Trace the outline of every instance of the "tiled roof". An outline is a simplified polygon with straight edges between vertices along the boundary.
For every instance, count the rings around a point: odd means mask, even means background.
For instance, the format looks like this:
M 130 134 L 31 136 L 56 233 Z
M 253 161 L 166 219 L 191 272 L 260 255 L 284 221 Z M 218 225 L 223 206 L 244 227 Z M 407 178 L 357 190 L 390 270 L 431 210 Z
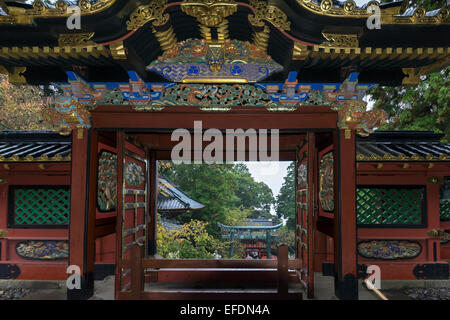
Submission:
M 162 212 L 181 211 L 195 210 L 204 208 L 204 205 L 192 199 L 179 189 L 173 185 L 164 177 L 161 176 L 157 178 L 159 194 L 158 192 L 158 211 Z
M 357 139 L 356 147 L 357 161 L 450 161 L 450 143 L 444 143 L 439 141 L 444 135 L 435 133 L 428 131 L 378 131 L 367 137 Z
M 0 133 L 0 162 L 50 162 L 71 161 L 71 136 L 61 136 L 60 134 L 52 132 L 34 131 L 8 131 Z

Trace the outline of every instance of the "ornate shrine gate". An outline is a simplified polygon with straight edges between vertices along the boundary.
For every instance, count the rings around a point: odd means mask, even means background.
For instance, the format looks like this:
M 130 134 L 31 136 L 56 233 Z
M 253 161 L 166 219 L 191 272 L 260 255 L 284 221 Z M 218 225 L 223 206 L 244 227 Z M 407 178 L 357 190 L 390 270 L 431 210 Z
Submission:
M 352 154 L 354 137 L 353 132 L 347 140 L 343 132 L 336 128 L 337 113 L 326 107 L 299 109 L 289 113 L 273 113 L 264 109 L 246 108 L 236 108 L 227 112 L 200 112 L 194 107 L 176 107 L 152 113 L 138 112 L 127 106 L 105 106 L 97 106 L 92 112 L 92 135 L 100 137 L 108 137 L 116 143 L 118 159 L 118 170 L 117 185 L 123 188 L 118 188 L 117 235 L 122 235 L 117 239 L 116 292 L 118 299 L 129 290 L 131 275 L 128 261 L 132 260 L 129 249 L 132 244 L 139 243 L 146 248 L 145 253 L 151 252 L 155 245 L 154 223 L 155 219 L 156 167 L 156 160 L 170 159 L 170 151 L 177 142 L 170 141 L 171 132 L 178 128 L 184 128 L 190 131 L 194 130 L 194 121 L 202 121 L 204 130 L 215 128 L 221 130 L 259 128 L 280 130 L 279 147 L 280 160 L 297 161 L 297 181 L 298 197 L 296 201 L 298 210 L 297 223 L 298 254 L 302 267 L 299 275 L 310 297 L 314 297 L 314 272 L 313 265 L 314 235 L 318 228 L 317 220 L 321 219 L 322 226 L 326 225 L 327 233 L 339 240 L 341 234 L 333 223 L 348 200 L 339 203 L 335 202 L 336 214 L 333 219 L 324 220 L 317 213 L 317 190 L 319 179 L 318 168 L 319 152 L 340 145 L 342 140 L 346 142 L 345 148 L 351 148 L 345 154 Z M 357 231 L 353 220 L 341 219 L 348 235 Z M 337 243 L 335 256 L 339 256 L 342 249 L 346 250 L 347 244 L 343 248 Z M 356 273 L 356 260 L 354 256 L 348 256 L 345 261 L 353 261 Z M 347 164 L 355 160 L 351 156 L 345 159 Z M 334 270 L 344 270 L 341 266 L 336 265 Z M 89 183 L 95 188 L 95 179 Z M 336 157 L 335 166 L 341 161 Z M 351 196 L 351 189 L 344 195 Z M 72 140 L 77 143 L 77 135 Z M 345 188 L 352 188 L 350 183 Z
M 92 295 L 96 237 L 115 226 L 116 215 L 100 220 L 96 211 L 98 141 L 107 137 L 116 146 L 116 133 L 136 135 L 138 131 L 183 128 L 192 129 L 193 120 L 203 120 L 204 128 L 274 128 L 315 133 L 318 153 L 332 145 L 334 158 L 334 209 L 329 213 L 311 211 L 317 200 L 317 183 L 308 180 L 308 198 L 301 199 L 301 205 L 308 203 L 309 212 L 302 209 L 299 219 L 306 218 L 307 225 L 300 223 L 300 239 L 304 244 L 300 254 L 311 256 L 311 248 L 302 229 L 316 229 L 334 239 L 334 270 L 336 295 L 342 299 L 357 299 L 356 200 L 355 132 L 366 134 L 386 120 L 387 115 L 367 109 L 361 98 L 373 87 L 372 80 L 383 86 L 418 85 L 423 76 L 447 66 L 450 53 L 450 39 L 439 35 L 449 33 L 450 11 L 445 7 L 429 12 L 422 8 L 407 8 L 404 0 L 378 5 L 384 29 L 367 29 L 367 20 L 372 14 L 350 0 L 342 6 L 334 6 L 333 1 L 289 0 L 208 1 L 198 0 L 116 0 L 78 0 L 84 29 L 67 33 L 67 18 L 73 16 L 68 7 L 76 2 L 58 1 L 55 6 L 36 0 L 32 3 L 0 2 L 4 13 L 0 17 L 1 73 L 8 74 L 10 82 L 34 84 L 58 84 L 65 94 L 43 111 L 44 118 L 53 125 L 55 130 L 69 135 L 73 129 L 69 265 L 79 265 L 84 289 L 68 291 L 69 298 L 85 298 Z M 148 211 L 154 212 L 154 187 L 149 184 Z M 125 244 L 139 240 L 144 231 L 139 230 L 125 237 Z M 143 214 L 144 207 L 130 208 L 118 215 Z M 143 195 L 125 195 L 126 203 L 143 201 Z M 317 138 L 324 131 L 334 136 L 327 144 Z M 127 222 L 123 225 L 135 228 L 145 221 Z M 302 276 L 305 281 L 313 275 L 306 269 Z M 155 142 L 147 141 L 144 145 L 156 148 Z M 154 239 L 154 232 L 149 229 L 148 236 Z M 358 76 L 364 84 L 356 85 Z M 116 232 L 121 239 L 122 227 Z M 303 84 L 297 82 L 297 71 Z M 140 185 L 132 190 L 145 190 Z M 143 169 L 143 161 L 136 164 Z M 310 148 L 308 158 L 313 160 Z
M 298 161 L 297 198 L 297 258 L 301 259 L 302 268 L 298 276 L 307 289 L 309 298 L 314 296 L 315 235 L 319 231 L 333 238 L 335 289 L 337 297 L 345 299 L 357 299 L 356 214 L 355 136 L 358 131 L 365 132 L 380 122 L 373 111 L 364 113 L 364 102 L 358 99 L 368 86 L 357 84 L 356 74 L 351 74 L 349 78 L 333 92 L 326 91 L 324 85 L 319 85 L 323 90 L 315 90 L 306 94 L 296 92 L 293 98 L 303 99 L 308 108 L 288 100 L 282 106 L 267 102 L 265 107 L 258 106 L 259 101 L 244 95 L 254 95 L 269 99 L 294 99 L 284 94 L 264 95 L 256 86 L 226 85 L 221 92 L 231 99 L 231 107 L 213 104 L 206 94 L 207 104 L 197 99 L 185 101 L 185 90 L 191 91 L 198 97 L 206 92 L 218 92 L 220 86 L 207 84 L 201 85 L 177 84 L 170 86 L 171 94 L 178 92 L 179 96 L 172 106 L 168 100 L 154 102 L 149 105 L 133 105 L 115 90 L 98 92 L 102 97 L 88 116 L 84 106 L 90 99 L 83 102 L 71 101 L 67 107 L 65 97 L 56 112 L 66 113 L 67 109 L 76 111 L 82 120 L 90 121 L 91 129 L 83 129 L 81 123 L 73 137 L 74 163 L 71 177 L 80 176 L 89 171 L 89 191 L 88 224 L 84 226 L 88 236 L 82 253 L 87 259 L 84 269 L 87 275 L 92 273 L 93 262 L 89 260 L 96 232 L 96 221 L 97 145 L 99 140 L 108 140 L 117 151 L 118 159 L 116 235 L 117 239 L 116 281 L 116 297 L 120 298 L 127 290 L 133 277 L 130 267 L 137 256 L 131 257 L 128 248 L 134 244 L 147 245 L 145 253 L 154 252 L 155 240 L 157 160 L 171 159 L 171 151 L 176 144 L 171 138 L 171 132 L 180 128 L 191 132 L 196 129 L 195 122 L 201 120 L 203 130 L 212 129 L 221 130 L 276 129 L 280 131 L 279 160 Z M 331 184 L 333 209 L 327 214 L 318 209 L 319 154 L 333 150 L 334 178 Z M 277 84 L 277 88 L 302 88 L 295 80 L 293 72 L 285 84 Z M 80 188 L 79 197 L 84 198 L 83 181 L 73 180 L 72 189 Z M 143 259 L 146 268 L 165 265 Z M 79 199 L 72 198 L 72 208 L 81 209 L 82 205 Z M 230 151 L 225 144 L 223 149 L 234 154 L 239 150 L 233 145 Z M 77 89 L 82 80 L 75 77 L 72 86 Z M 129 82 L 142 88 L 144 84 L 138 79 Z M 129 99 L 139 93 L 131 91 L 124 96 Z M 76 264 L 78 256 L 71 256 L 71 264 Z M 120 85 L 121 90 L 135 90 L 127 87 Z M 61 127 L 67 129 L 67 122 L 62 122 Z M 135 177 L 127 182 L 129 173 Z M 246 145 L 246 160 L 250 151 Z M 128 135 L 135 143 L 125 140 Z M 201 268 L 202 262 L 198 263 L 195 268 Z M 180 265 L 176 261 L 171 267 Z M 71 228 L 78 224 L 71 222 Z M 158 96 L 161 100 L 166 93 Z M 262 265 L 273 266 L 270 262 Z M 234 97 L 233 93 L 243 93 Z M 308 170 L 299 170 L 301 166 Z M 76 241 L 76 235 L 70 239 Z
M 291 73 L 285 84 L 267 85 L 265 91 L 276 90 L 270 86 L 281 87 L 284 93 L 265 94 L 256 86 L 226 85 L 221 89 L 219 85 L 200 84 L 174 84 L 167 87 L 168 91 L 158 96 L 160 100 L 148 105 L 130 104 L 130 99 L 138 94 L 133 87 L 148 88 L 140 79 L 130 79 L 131 86 L 119 85 L 120 90 L 132 90 L 121 96 L 117 90 L 99 91 L 97 95 L 86 89 L 83 102 L 72 100 L 67 106 L 67 97 L 60 100 L 56 112 L 62 113 L 75 112 L 82 121 L 89 121 L 91 129 L 83 129 L 81 123 L 73 137 L 73 154 L 78 164 L 72 167 L 72 177 L 89 172 L 89 222 L 86 227 L 88 239 L 95 239 L 95 210 L 97 166 L 97 144 L 100 139 L 109 139 L 117 150 L 119 166 L 117 182 L 118 189 L 117 224 L 116 228 L 117 246 L 116 274 L 117 278 L 116 296 L 127 289 L 132 276 L 127 270 L 132 260 L 128 249 L 130 245 L 138 243 L 147 245 L 149 249 L 155 247 L 156 182 L 157 170 L 151 170 L 149 179 L 148 168 L 156 168 L 157 159 L 170 159 L 171 151 L 175 145 L 170 136 L 174 129 L 196 130 L 195 121 L 201 121 L 203 130 L 212 129 L 221 130 L 276 129 L 280 131 L 279 160 L 298 161 L 298 165 L 307 168 L 305 178 L 297 180 L 297 240 L 298 248 L 297 257 L 301 259 L 302 267 L 300 277 L 308 291 L 309 298 L 314 296 L 314 250 L 315 234 L 319 231 L 333 238 L 335 289 L 337 297 L 345 299 L 357 299 L 356 212 L 355 135 L 359 132 L 368 132 L 384 118 L 375 111 L 364 112 L 365 103 L 359 99 L 368 86 L 357 84 L 357 74 L 352 73 L 342 85 L 336 86 L 334 92 L 326 91 L 327 86 L 320 83 L 319 88 L 305 94 L 297 91 L 292 98 L 287 95 L 290 88 L 303 88 L 295 80 L 296 73 Z M 333 150 L 334 178 L 331 184 L 333 209 L 327 214 L 318 209 L 318 170 L 319 154 Z M 230 100 L 230 107 L 209 101 L 209 94 L 218 94 L 218 90 L 226 96 L 221 101 Z M 103 97 L 88 114 L 83 105 L 91 101 L 90 95 L 97 98 Z M 91 256 L 93 243 L 88 240 L 83 255 Z M 72 92 L 84 82 L 71 73 L 74 77 Z M 128 173 L 144 177 L 141 182 L 137 177 L 128 182 L 126 178 Z M 88 259 L 85 268 L 88 275 L 92 270 L 93 262 Z M 272 100 L 261 107 L 256 97 Z M 125 141 L 126 134 L 134 139 L 139 147 Z M 83 181 L 74 181 L 72 187 L 83 189 Z M 72 198 L 72 207 L 82 207 L 78 199 Z M 164 97 L 169 94 L 171 100 L 175 91 L 177 99 L 171 102 Z M 233 146 L 229 151 L 226 146 L 222 149 L 234 153 L 240 151 Z M 63 120 L 60 127 L 67 130 L 68 122 Z M 304 106 L 289 99 L 303 99 Z M 153 262 L 146 261 L 145 266 L 156 268 Z M 306 171 L 297 169 L 299 177 Z M 206 103 L 198 99 L 203 94 Z M 78 165 L 83 162 L 90 165 L 86 167 Z M 84 88 L 95 86 L 86 83 Z M 151 181 L 146 188 L 145 180 Z M 80 197 L 84 196 L 84 191 L 80 191 Z M 160 84 L 158 90 L 165 90 Z M 251 151 L 246 148 L 246 156 Z

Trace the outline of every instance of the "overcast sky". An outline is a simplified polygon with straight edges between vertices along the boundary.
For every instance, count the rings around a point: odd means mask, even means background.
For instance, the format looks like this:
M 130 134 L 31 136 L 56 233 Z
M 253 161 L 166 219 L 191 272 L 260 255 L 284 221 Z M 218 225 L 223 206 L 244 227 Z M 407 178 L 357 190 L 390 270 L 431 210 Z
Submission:
M 265 182 L 271 189 L 275 197 L 277 196 L 279 192 L 287 172 L 287 168 L 291 162 L 287 161 L 280 162 L 245 162 L 251 174 L 256 181 L 261 182 Z

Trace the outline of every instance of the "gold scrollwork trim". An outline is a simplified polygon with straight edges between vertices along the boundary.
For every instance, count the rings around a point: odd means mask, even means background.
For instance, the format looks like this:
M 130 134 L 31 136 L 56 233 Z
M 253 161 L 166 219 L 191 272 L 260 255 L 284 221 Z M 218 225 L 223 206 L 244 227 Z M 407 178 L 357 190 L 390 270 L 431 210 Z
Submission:
M 261 49 L 265 52 L 267 52 L 268 44 L 270 36 L 270 30 L 268 26 L 264 26 L 263 30 L 261 31 L 257 31 L 253 33 L 253 44 L 257 46 L 257 47 Z
M 324 46 L 336 47 L 343 48 L 355 48 L 359 47 L 358 35 L 356 34 L 343 34 L 329 33 L 323 32 L 322 34 L 323 36 L 327 41 L 321 44 Z
M 123 41 L 118 41 L 120 42 L 116 42 L 110 45 L 110 50 L 112 57 L 116 60 L 122 60 L 127 59 L 127 52 L 125 47 Z
M 426 156 L 420 156 L 416 154 L 408 157 L 403 154 L 395 156 L 390 154 L 386 154 L 383 156 L 374 155 L 366 156 L 359 153 L 356 157 L 356 161 L 420 161 L 424 162 L 433 161 L 450 161 L 450 155 L 442 154 L 438 156 L 435 156 L 431 154 L 427 154 Z
M 169 26 L 166 30 L 162 31 L 154 31 L 154 33 L 163 51 L 168 51 L 173 48 L 176 44 L 177 43 L 177 39 L 174 32 L 172 26 Z
M 50 157 L 44 153 L 43 155 L 42 155 L 38 157 L 34 157 L 30 155 L 24 156 L 26 157 L 21 157 L 17 155 L 13 155 L 10 157 L 6 157 L 0 156 L 0 162 L 64 162 L 71 161 L 71 156 L 70 154 L 64 157 L 59 154 L 54 155 L 56 156 Z
M 402 5 L 394 7 L 381 9 L 381 24 L 422 24 L 426 25 L 430 24 L 434 25 L 450 23 L 449 12 L 448 8 L 441 8 L 437 15 L 432 17 L 425 15 L 426 11 L 422 8 L 417 8 L 412 16 L 400 16 L 404 11 L 406 7 L 406 3 L 404 0 Z M 367 18 L 373 13 L 369 13 L 367 9 L 357 8 L 355 3 L 353 0 L 349 0 L 345 2 L 343 7 L 333 7 L 333 0 L 322 0 L 319 4 L 311 0 L 296 0 L 300 6 L 315 14 L 341 18 Z M 379 6 L 378 1 L 370 1 L 367 6 L 368 7 L 371 5 Z
M 23 59 L 34 58 L 32 59 L 41 58 L 46 58 L 50 57 L 53 58 L 57 57 L 68 58 L 86 58 L 92 56 L 96 58 L 102 56 L 107 57 L 111 56 L 110 50 L 106 46 L 91 44 L 86 44 L 86 45 L 47 47 L 0 47 L 0 58 L 9 59 L 13 58 L 14 59 L 19 58 Z
M 143 105 L 134 105 L 133 108 L 134 110 L 144 112 L 157 112 L 163 110 L 165 107 L 165 105 L 161 103 L 156 102 L 152 102 L 154 103 Z
M 418 77 L 440 70 L 450 64 L 450 47 L 428 48 L 394 48 L 390 47 L 384 48 L 362 47 L 340 47 L 336 45 L 328 44 L 323 44 L 311 46 L 307 46 L 300 43 L 294 43 L 292 60 L 304 60 L 309 57 L 316 59 L 326 58 L 341 59 L 388 59 L 392 60 L 397 59 L 407 60 L 420 59 L 431 59 L 436 62 L 416 69 L 404 69 L 403 73 L 413 76 L 404 79 L 412 84 L 417 82 Z
M 358 17 L 368 17 L 369 15 L 366 9 L 362 9 L 356 8 L 354 1 L 350 0 L 345 3 L 343 8 L 339 8 L 333 7 L 333 0 L 323 0 L 318 4 L 311 0 L 297 0 L 297 3 L 304 8 L 305 8 L 314 13 L 322 15 L 337 17 L 347 17 L 351 16 Z M 378 5 L 377 1 L 372 1 L 372 3 Z
M 26 83 L 26 79 L 22 74 L 26 71 L 26 67 L 11 67 L 7 68 L 3 66 L 0 66 L 0 73 L 8 75 L 8 81 L 13 84 L 22 84 Z
M 436 16 L 426 16 L 426 10 L 423 8 L 417 8 L 412 16 L 391 16 L 392 24 L 423 24 L 425 25 L 432 24 L 430 25 L 448 24 L 450 23 L 449 12 L 449 8 L 441 8 Z M 383 18 L 382 21 L 383 24 Z
M 1 8 L 8 14 L 5 16 L 0 16 L 0 24 L 32 24 L 34 18 L 56 18 L 67 17 L 73 14 L 69 9 L 68 11 L 69 5 L 64 1 L 60 0 L 56 3 L 55 8 L 48 8 L 42 0 L 35 0 L 31 9 L 8 6 L 4 3 Z M 111 7 L 117 0 L 99 0 L 93 4 L 88 0 L 78 0 L 77 5 L 80 9 L 82 16 L 90 15 L 99 13 Z
M 166 5 L 168 0 L 154 0 L 148 4 L 139 6 L 131 15 L 128 21 L 126 22 L 127 26 L 127 30 L 134 30 L 144 25 L 151 20 L 154 26 L 161 26 L 167 23 L 170 17 L 168 13 L 164 13 Z
M 237 11 L 237 3 L 233 0 L 218 0 L 214 1 L 208 0 L 184 0 L 181 4 L 182 11 L 188 15 L 195 17 L 200 24 L 210 27 L 215 27 L 222 23 L 224 19 L 233 14 Z
M 95 33 L 94 32 L 90 32 L 88 33 L 75 33 L 59 34 L 58 37 L 58 42 L 59 46 L 73 46 L 85 44 L 94 44 L 94 42 L 90 42 L 89 40 L 93 37 Z
M 273 5 L 269 5 L 266 1 L 250 0 L 250 5 L 254 10 L 254 14 L 250 14 L 248 18 L 252 25 L 261 27 L 264 26 L 264 20 L 270 23 L 276 27 L 281 29 L 285 31 L 290 31 L 290 25 L 291 23 L 288 19 L 287 15 L 279 8 Z

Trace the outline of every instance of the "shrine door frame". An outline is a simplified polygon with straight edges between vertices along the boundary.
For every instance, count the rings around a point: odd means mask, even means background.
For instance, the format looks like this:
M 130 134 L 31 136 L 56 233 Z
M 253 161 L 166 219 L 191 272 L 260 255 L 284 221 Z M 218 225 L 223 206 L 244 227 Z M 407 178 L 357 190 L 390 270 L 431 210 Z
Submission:
M 312 146 L 315 154 L 308 157 L 317 163 L 310 166 L 315 178 L 310 177 L 309 181 L 313 182 L 315 197 L 309 197 L 309 215 L 314 216 L 313 212 L 317 206 L 318 174 L 317 170 L 318 150 L 312 139 L 316 136 L 315 133 L 331 133 L 334 145 L 338 145 L 337 113 L 333 111 L 328 107 L 321 107 L 301 108 L 293 112 L 274 113 L 261 108 L 234 108 L 227 112 L 205 112 L 193 107 L 168 107 L 162 111 L 156 112 L 138 112 L 127 106 L 98 106 L 92 113 L 93 130 L 108 131 L 118 137 L 149 134 L 160 131 L 164 132 L 180 128 L 194 130 L 194 121 L 202 121 L 203 130 L 214 128 L 219 130 L 232 129 L 278 129 L 282 132 L 291 130 L 299 133 L 299 139 L 302 134 L 307 137 L 306 141 L 307 145 Z M 146 199 L 150 214 L 156 214 L 155 203 L 156 176 L 155 165 L 158 157 L 151 149 L 146 151 L 150 161 L 147 166 L 146 179 L 152 179 L 146 181 L 151 195 Z M 313 277 L 309 276 L 306 279 L 310 293 L 307 295 L 311 297 L 314 293 Z M 121 264 L 121 254 L 116 254 L 116 281 L 117 279 L 118 269 Z M 153 226 L 148 226 L 147 234 L 151 235 L 156 220 L 151 218 Z M 307 241 L 312 245 L 314 232 L 309 232 Z M 313 261 L 308 258 L 307 269 L 313 271 Z M 123 180 L 118 178 L 118 190 L 122 188 Z M 122 213 L 118 210 L 117 222 L 121 221 Z M 118 192 L 118 201 L 122 201 L 122 193 Z M 312 222 L 308 227 L 312 230 L 316 227 Z M 293 153 L 296 158 L 300 149 Z M 117 234 L 123 231 L 117 227 Z M 118 159 L 119 163 L 123 163 L 123 159 Z M 335 253 L 335 262 L 339 260 Z M 339 205 L 335 199 L 336 209 Z M 118 153 L 124 155 L 124 151 Z M 292 161 L 298 161 L 295 157 Z M 116 285 L 116 296 L 118 288 Z

